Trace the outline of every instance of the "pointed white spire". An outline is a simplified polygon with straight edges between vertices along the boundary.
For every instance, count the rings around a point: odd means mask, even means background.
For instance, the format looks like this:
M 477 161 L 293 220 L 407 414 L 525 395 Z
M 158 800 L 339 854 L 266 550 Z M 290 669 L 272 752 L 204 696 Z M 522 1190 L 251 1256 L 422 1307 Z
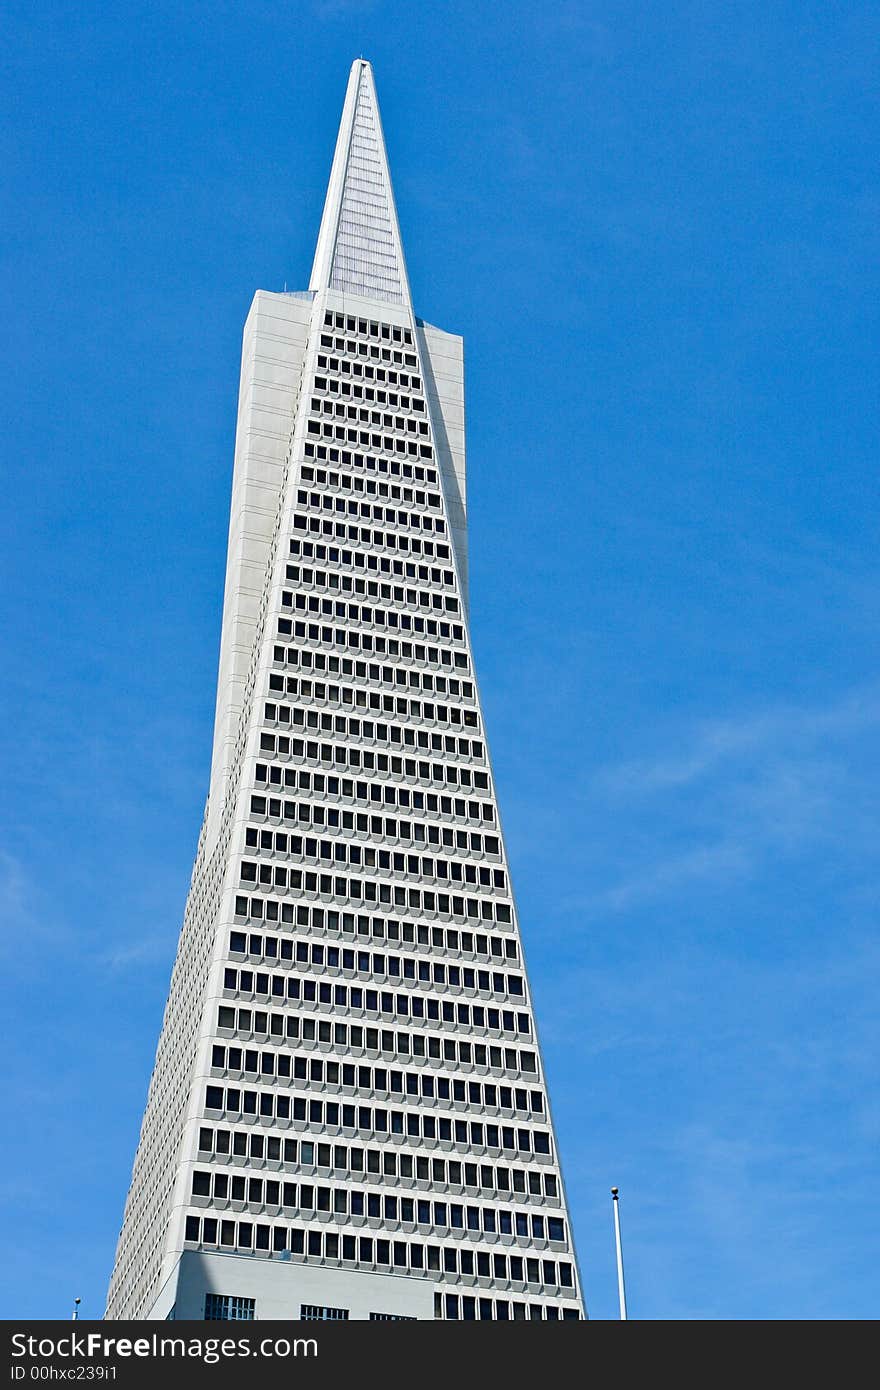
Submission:
M 309 287 L 313 291 L 329 288 L 370 298 L 410 306 L 410 293 L 372 69 L 368 61 L 356 60 L 351 69 Z

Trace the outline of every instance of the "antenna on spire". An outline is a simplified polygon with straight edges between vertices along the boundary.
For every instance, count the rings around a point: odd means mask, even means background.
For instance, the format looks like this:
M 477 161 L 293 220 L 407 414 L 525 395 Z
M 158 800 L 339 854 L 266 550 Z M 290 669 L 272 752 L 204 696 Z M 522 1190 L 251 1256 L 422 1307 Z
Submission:
M 79 1316 L 79 1306 L 81 1302 L 81 1297 L 76 1297 L 74 1301 L 74 1305 L 72 1313 L 72 1320 L 78 1320 Z
M 620 1320 L 627 1320 L 627 1312 L 621 1235 L 619 1211 L 619 1191 L 617 1187 L 612 1187 L 611 1192 L 613 1203 L 613 1210 L 615 1234 L 617 1267 L 620 1316 Z

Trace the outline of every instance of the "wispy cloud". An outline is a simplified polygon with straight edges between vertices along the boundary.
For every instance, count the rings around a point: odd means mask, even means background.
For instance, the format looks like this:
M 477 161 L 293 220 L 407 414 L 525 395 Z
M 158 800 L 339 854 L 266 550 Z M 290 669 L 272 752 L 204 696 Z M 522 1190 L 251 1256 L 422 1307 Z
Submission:
M 36 945 L 51 943 L 56 948 L 72 936 L 70 924 L 54 903 L 43 894 L 36 875 L 28 872 L 24 863 L 8 850 L 0 848 L 0 949 L 4 952 L 14 951 L 17 958 L 21 959 L 23 941 Z
M 797 855 L 812 847 L 867 847 L 880 824 L 880 804 L 868 763 L 880 725 L 880 688 L 873 686 L 849 692 L 826 706 L 779 705 L 735 718 L 705 720 L 674 738 L 652 755 L 603 768 L 594 779 L 588 794 L 603 803 L 619 831 L 619 876 L 594 896 L 595 907 L 617 911 L 696 882 L 722 884 L 749 876 L 768 859 Z
M 747 873 L 751 860 L 743 844 L 721 841 L 717 844 L 665 858 L 630 878 L 607 890 L 602 896 L 602 905 L 617 910 L 622 910 L 641 900 L 651 898 L 695 881 L 727 879 Z
M 694 783 L 724 764 L 759 751 L 837 741 L 867 729 L 880 727 L 880 687 L 870 686 L 848 694 L 828 707 L 815 708 L 780 705 L 768 710 L 751 712 L 740 719 L 705 720 L 686 736 L 679 750 L 652 758 L 630 761 L 601 770 L 596 781 L 613 793 L 643 793 Z
M 149 966 L 170 969 L 179 923 L 179 909 L 169 909 L 168 901 L 178 889 L 173 876 L 159 877 L 145 886 L 132 886 L 119 935 L 109 937 L 103 926 L 96 929 L 82 915 L 75 926 L 69 904 L 59 906 L 55 896 L 39 883 L 39 876 L 9 851 L 0 849 L 0 954 L 14 954 L 19 969 L 25 961 L 36 961 L 40 970 L 45 968 L 44 952 L 50 948 L 56 959 L 65 958 L 65 953 L 71 951 L 79 963 L 90 962 L 112 973 L 135 972 Z M 76 900 L 75 908 L 84 915 L 88 896 Z M 161 931 L 147 924 L 157 920 L 163 923 Z
M 117 946 L 99 955 L 98 962 L 112 972 L 120 972 L 134 969 L 146 965 L 165 965 L 169 970 L 173 956 L 173 937 L 177 929 L 176 925 L 172 931 L 157 932 Z

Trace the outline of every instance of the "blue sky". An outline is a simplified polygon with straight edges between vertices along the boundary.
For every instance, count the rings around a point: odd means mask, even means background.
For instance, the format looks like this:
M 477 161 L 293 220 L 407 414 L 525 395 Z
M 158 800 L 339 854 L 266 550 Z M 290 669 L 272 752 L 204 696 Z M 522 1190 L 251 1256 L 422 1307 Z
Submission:
M 1 1177 L 3 1316 L 65 1317 L 76 1294 L 87 1317 L 101 1313 L 207 785 L 241 332 L 253 290 L 306 285 L 349 63 L 361 53 L 375 66 L 417 313 L 466 337 L 474 643 L 589 1306 L 600 1319 L 617 1312 L 609 1187 L 620 1185 L 632 1316 L 646 1318 L 860 1317 L 877 1315 L 878 988 L 878 499 L 876 475 L 877 8 L 861 3 L 564 3 L 183 3 L 49 4 L 7 0 L 2 26 L 3 376 L 1 863 L 7 1139 Z

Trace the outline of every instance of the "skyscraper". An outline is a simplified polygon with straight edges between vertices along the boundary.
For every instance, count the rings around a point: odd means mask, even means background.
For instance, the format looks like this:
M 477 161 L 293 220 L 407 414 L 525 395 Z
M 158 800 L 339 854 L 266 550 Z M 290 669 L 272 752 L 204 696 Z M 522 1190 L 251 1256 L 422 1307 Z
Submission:
M 583 1317 L 583 1304 L 488 754 L 469 636 L 462 340 L 414 316 L 371 67 L 357 60 L 351 70 L 309 288 L 299 293 L 257 292 L 245 326 L 210 790 L 108 1297 L 107 1318 L 550 1319 Z

